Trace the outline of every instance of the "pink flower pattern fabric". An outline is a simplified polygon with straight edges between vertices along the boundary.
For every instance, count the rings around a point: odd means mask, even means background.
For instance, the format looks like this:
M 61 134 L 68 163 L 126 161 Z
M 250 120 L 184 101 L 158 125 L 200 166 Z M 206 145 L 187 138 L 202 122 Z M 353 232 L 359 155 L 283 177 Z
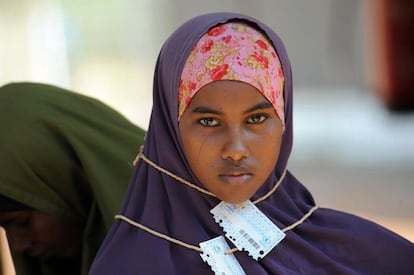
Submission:
M 257 88 L 272 104 L 284 127 L 284 102 L 283 98 L 284 76 L 279 59 L 273 47 L 266 37 L 262 34 L 248 25 L 240 23 L 227 23 L 215 27 L 211 29 L 200 39 L 191 52 L 184 66 L 181 78 L 179 90 L 179 119 L 191 101 L 192 97 L 204 86 L 212 82 L 222 80 L 232 80 L 245 82 Z

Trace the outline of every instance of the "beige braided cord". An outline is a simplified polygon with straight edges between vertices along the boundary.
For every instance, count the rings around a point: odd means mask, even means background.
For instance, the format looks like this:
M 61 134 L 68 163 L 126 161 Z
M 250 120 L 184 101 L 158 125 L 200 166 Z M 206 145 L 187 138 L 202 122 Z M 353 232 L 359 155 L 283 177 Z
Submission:
M 118 219 L 122 220 L 130 224 L 131 225 L 141 229 L 147 232 L 156 236 L 164 239 L 181 246 L 200 252 L 202 252 L 201 248 L 197 246 L 192 245 L 171 237 L 165 234 L 156 231 L 139 223 L 132 220 L 122 215 L 115 215 L 115 218 Z
M 217 197 L 216 195 L 184 179 L 159 166 L 155 163 L 146 157 L 141 151 L 137 156 L 133 163 L 134 165 L 141 159 L 154 168 L 160 172 L 165 174 L 180 182 L 197 190 L 202 193 L 209 195 L 213 197 Z M 279 186 L 285 177 L 286 173 L 286 170 L 284 170 L 280 178 L 273 188 L 266 194 L 263 196 L 252 202 L 256 204 L 268 198 Z
M 214 194 L 186 180 L 179 177 L 167 170 L 159 166 L 150 160 L 141 152 L 137 155 L 137 156 L 133 163 L 136 165 L 137 161 L 140 159 L 144 160 L 145 162 L 160 172 L 165 174 L 180 182 L 193 188 L 197 190 L 202 193 L 209 195 L 213 197 L 217 197 Z
M 141 229 L 153 235 L 171 242 L 189 249 L 191 249 L 201 253 L 202 252 L 203 252 L 201 248 L 197 246 L 189 244 L 167 235 L 154 230 L 150 228 L 132 220 L 128 218 L 123 215 L 115 215 L 115 219 L 123 220 L 124 221 L 131 225 Z M 314 211 L 318 209 L 318 205 L 316 205 L 310 209 L 303 217 L 294 223 L 282 229 L 283 233 L 293 229 L 304 222 Z M 230 254 L 235 252 L 239 250 L 238 248 L 234 248 L 229 250 L 225 251 L 225 254 Z
M 143 230 L 153 235 L 171 242 L 189 249 L 191 249 L 201 253 L 203 252 L 201 248 L 197 246 L 189 244 L 167 235 L 159 232 L 141 224 L 132 220 L 125 216 L 120 214 L 115 216 L 115 220 L 116 219 L 122 220 L 133 226 Z M 160 172 L 165 174 L 186 185 L 197 190 L 202 193 L 215 197 L 217 197 L 214 194 L 194 184 L 183 179 L 163 168 L 159 166 L 155 163 L 148 159 L 142 152 L 142 147 L 139 153 L 133 163 L 135 165 L 141 159 L 154 168 Z M 300 219 L 294 223 L 282 229 L 283 233 L 293 229 L 304 222 L 319 206 L 315 205 Z M 286 170 L 284 170 L 281 176 L 272 189 L 263 196 L 252 202 L 256 204 L 263 201 L 273 194 L 280 185 L 285 177 L 286 173 Z M 235 252 L 239 250 L 238 248 L 234 248 L 229 250 L 225 251 L 225 254 L 230 254 Z
M 293 229 L 301 224 L 309 217 L 310 217 L 313 212 L 318 209 L 318 206 L 316 205 L 310 209 L 303 217 L 294 223 L 282 229 L 283 232 L 286 232 Z M 235 248 L 225 251 L 225 254 L 230 254 L 235 252 L 239 250 L 238 248 Z

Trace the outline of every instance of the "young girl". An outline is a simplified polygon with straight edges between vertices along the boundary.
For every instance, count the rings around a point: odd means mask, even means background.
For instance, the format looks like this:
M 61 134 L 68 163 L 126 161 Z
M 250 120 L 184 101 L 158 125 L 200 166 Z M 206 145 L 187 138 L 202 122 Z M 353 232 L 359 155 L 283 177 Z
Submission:
M 165 43 L 160 53 L 155 71 L 152 115 L 143 151 L 138 155 L 136 173 L 125 198 L 121 212 L 97 255 L 90 271 L 90 275 L 116 274 L 239 274 L 414 274 L 414 245 L 401 237 L 369 221 L 336 210 L 317 208 L 310 193 L 286 168 L 292 145 L 292 80 L 290 64 L 284 47 L 279 37 L 263 23 L 245 15 L 228 13 L 215 13 L 195 17 L 176 30 Z
M 95 99 L 54 86 L 37 83 L 13 83 L 0 87 L 0 122 L 3 127 L 0 136 L 0 225 L 5 227 L 12 251 L 17 275 L 42 275 L 87 274 L 93 259 L 112 223 L 114 215 L 119 211 L 125 191 L 134 171 L 130 163 L 134 157 L 134 153 L 143 143 L 145 132 L 112 108 Z

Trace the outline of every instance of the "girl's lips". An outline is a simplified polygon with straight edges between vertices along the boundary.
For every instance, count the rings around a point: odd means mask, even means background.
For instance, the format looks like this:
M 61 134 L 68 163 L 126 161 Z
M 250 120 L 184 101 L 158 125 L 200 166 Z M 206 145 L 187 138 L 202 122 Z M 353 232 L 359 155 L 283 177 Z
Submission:
M 252 176 L 252 174 L 244 173 L 242 174 L 226 174 L 220 175 L 221 180 L 225 182 L 230 184 L 239 185 L 244 183 L 250 180 Z

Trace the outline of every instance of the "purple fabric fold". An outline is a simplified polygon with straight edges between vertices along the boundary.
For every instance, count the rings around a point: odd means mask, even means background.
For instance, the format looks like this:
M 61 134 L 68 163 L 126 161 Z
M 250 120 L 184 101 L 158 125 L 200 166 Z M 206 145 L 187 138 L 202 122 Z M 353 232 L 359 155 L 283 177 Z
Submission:
M 318 209 L 303 223 L 287 233 L 286 238 L 271 251 L 264 259 L 256 261 L 242 251 L 233 253 L 247 274 L 414 274 L 414 244 L 376 224 L 352 215 L 329 209 Z M 253 197 L 252 201 L 262 196 L 271 189 L 287 167 L 293 141 L 292 124 L 292 79 L 291 68 L 287 53 L 279 36 L 266 25 L 248 16 L 232 13 L 212 13 L 196 17 L 183 24 L 169 37 L 162 48 L 157 61 L 154 78 L 153 108 L 143 153 L 159 166 L 201 187 L 188 165 L 183 151 L 178 129 L 178 90 L 182 69 L 189 53 L 204 33 L 217 24 L 240 20 L 264 32 L 273 44 L 280 59 L 285 77 L 284 97 L 285 103 L 285 129 L 279 158 L 273 172 Z M 158 171 L 141 160 L 137 165 L 135 174 L 123 203 L 121 214 L 154 230 L 194 246 L 225 233 L 215 222 L 209 210 L 220 202 L 215 198 L 193 189 Z M 90 271 L 90 275 L 117 274 L 213 274 L 209 266 L 203 262 L 198 252 L 173 243 L 117 219 L 103 244 Z M 280 229 L 293 224 L 309 211 L 315 204 L 312 196 L 304 186 L 288 171 L 280 187 L 266 200 L 256 204 Z

